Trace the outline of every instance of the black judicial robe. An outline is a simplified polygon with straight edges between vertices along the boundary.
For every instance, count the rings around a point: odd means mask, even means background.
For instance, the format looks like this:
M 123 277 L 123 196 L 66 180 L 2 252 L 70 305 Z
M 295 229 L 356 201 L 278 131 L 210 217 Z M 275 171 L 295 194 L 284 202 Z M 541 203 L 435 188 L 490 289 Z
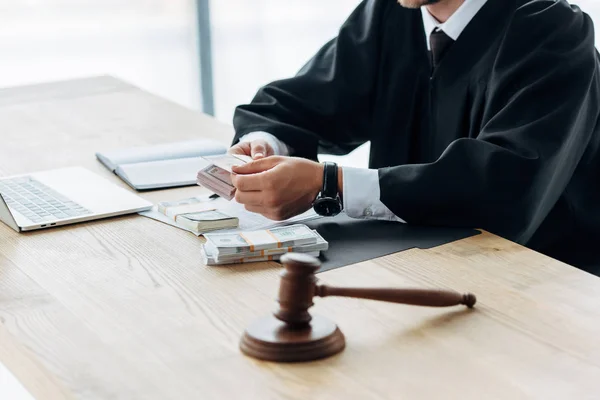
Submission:
M 237 107 L 234 118 L 235 140 L 252 131 L 268 131 L 292 147 L 296 156 L 316 159 L 318 152 L 344 154 L 371 140 L 370 168 L 378 168 L 382 202 L 397 215 L 412 224 L 482 228 L 575 265 L 600 273 L 600 207 L 599 58 L 594 46 L 594 28 L 589 16 L 563 0 L 488 0 L 445 55 L 438 67 L 432 72 L 420 10 L 402 8 L 395 0 L 364 0 L 342 26 L 337 37 L 325 45 L 293 78 L 274 82 L 261 88 L 251 103 Z

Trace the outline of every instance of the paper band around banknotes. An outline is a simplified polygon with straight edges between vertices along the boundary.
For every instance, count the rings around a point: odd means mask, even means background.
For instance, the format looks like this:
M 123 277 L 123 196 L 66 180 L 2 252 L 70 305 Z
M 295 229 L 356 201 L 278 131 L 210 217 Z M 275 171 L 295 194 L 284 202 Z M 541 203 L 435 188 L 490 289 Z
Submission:
M 249 262 L 278 260 L 284 254 L 288 252 L 299 252 L 318 256 L 320 252 L 328 249 L 328 244 L 318 232 L 312 230 L 305 225 L 296 224 L 274 228 L 270 230 L 248 231 L 240 233 L 209 233 L 205 235 L 206 240 L 201 249 L 205 265 L 219 265 L 245 263 Z
M 248 243 L 250 252 L 254 252 L 257 246 L 258 245 L 271 244 L 275 247 L 278 248 L 282 247 L 282 244 L 276 236 L 269 230 L 262 231 L 249 232 L 246 234 L 242 232 L 238 234 Z

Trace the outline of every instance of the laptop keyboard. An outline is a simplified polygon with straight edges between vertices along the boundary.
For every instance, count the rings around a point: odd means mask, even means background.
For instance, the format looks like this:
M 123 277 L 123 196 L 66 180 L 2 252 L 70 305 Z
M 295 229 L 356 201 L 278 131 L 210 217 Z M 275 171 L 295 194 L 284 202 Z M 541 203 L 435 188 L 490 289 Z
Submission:
M 33 222 L 36 223 L 59 219 L 66 219 L 91 214 L 91 211 L 72 201 L 45 185 L 30 177 L 19 177 L 8 179 L 0 180 L 0 192 L 10 209 L 15 210 L 26 217 Z

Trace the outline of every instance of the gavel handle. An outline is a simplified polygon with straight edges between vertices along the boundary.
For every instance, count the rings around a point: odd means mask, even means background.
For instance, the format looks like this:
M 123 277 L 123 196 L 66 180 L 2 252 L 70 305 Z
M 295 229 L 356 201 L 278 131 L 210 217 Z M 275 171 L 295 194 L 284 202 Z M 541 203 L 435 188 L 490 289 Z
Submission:
M 476 296 L 470 293 L 462 294 L 455 291 L 446 290 L 424 289 L 403 289 L 381 288 L 347 288 L 333 287 L 325 285 L 316 285 L 315 292 L 315 296 L 325 297 L 329 296 L 348 297 L 373 300 L 419 306 L 436 307 L 446 307 L 460 305 L 465 305 L 471 309 L 476 302 Z

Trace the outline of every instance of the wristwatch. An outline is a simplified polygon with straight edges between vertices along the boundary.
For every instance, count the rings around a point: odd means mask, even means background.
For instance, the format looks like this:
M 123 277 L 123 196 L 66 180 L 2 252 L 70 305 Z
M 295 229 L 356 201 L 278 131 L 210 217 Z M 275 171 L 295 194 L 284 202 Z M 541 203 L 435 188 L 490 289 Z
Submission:
M 318 215 L 325 216 L 334 216 L 340 213 L 343 207 L 341 199 L 339 195 L 337 178 L 338 172 L 338 167 L 336 163 L 332 162 L 324 162 L 323 184 L 322 191 L 317 196 L 313 203 L 313 208 Z

